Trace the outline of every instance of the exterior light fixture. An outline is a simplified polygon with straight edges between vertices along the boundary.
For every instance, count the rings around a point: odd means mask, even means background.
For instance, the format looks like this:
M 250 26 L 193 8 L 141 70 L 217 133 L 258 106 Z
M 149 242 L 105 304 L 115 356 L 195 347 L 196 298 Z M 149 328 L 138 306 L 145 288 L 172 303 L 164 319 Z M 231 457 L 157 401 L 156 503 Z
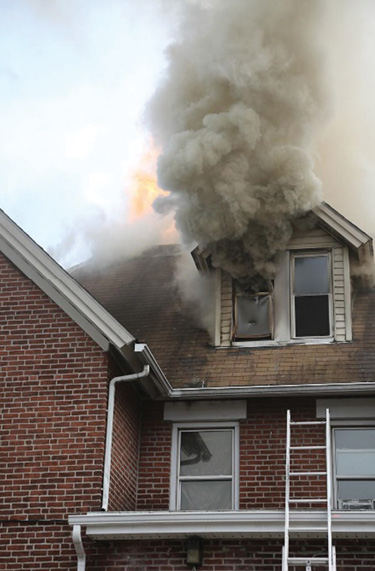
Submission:
M 186 563 L 193 566 L 202 565 L 203 557 L 203 543 L 201 538 L 197 536 L 192 536 L 188 538 L 187 545 L 187 554 Z

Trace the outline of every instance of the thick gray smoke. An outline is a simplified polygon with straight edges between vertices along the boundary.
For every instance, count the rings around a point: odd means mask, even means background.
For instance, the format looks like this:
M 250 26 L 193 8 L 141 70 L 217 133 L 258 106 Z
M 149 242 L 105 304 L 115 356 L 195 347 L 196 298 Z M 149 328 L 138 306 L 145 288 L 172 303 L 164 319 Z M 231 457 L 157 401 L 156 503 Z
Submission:
M 158 167 L 159 186 L 171 192 L 169 197 L 158 200 L 155 206 L 159 211 L 175 210 L 176 226 L 185 241 L 197 242 L 211 249 L 214 264 L 225 268 L 236 278 L 247 279 L 256 274 L 266 277 L 272 276 L 274 255 L 284 248 L 291 235 L 292 222 L 322 201 L 321 183 L 315 175 L 311 151 L 312 140 L 325 115 L 326 92 L 319 30 L 324 18 L 326 1 L 321 0 L 213 0 L 202 4 L 185 2 L 181 17 L 179 38 L 168 50 L 169 65 L 166 76 L 149 105 L 148 120 L 153 135 L 161 151 Z

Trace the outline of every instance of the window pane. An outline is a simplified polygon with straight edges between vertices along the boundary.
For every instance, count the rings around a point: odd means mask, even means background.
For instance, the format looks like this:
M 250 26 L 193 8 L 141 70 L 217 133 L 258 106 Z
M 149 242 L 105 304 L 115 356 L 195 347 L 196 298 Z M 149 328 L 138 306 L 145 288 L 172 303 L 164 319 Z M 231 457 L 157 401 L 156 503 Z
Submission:
M 180 509 L 185 510 L 209 510 L 232 509 L 232 485 L 231 481 L 193 481 L 187 482 L 181 482 L 181 504 Z
M 342 451 L 338 450 L 336 453 L 336 467 L 338 475 L 363 476 L 375 475 L 375 450 L 369 451 L 362 451 L 358 450 L 352 451 Z
M 295 257 L 294 294 L 300 294 L 330 293 L 330 287 L 328 263 L 328 256 L 324 255 L 321 256 Z
M 232 475 L 232 430 L 217 430 L 213 431 L 181 431 L 180 476 L 225 475 Z
M 335 441 L 336 449 L 363 450 L 368 449 L 375 450 L 375 429 L 371 428 L 363 429 L 353 429 L 335 429 Z
M 307 296 L 295 297 L 295 331 L 296 337 L 301 337 L 328 336 L 330 332 L 329 305 L 329 299 L 327 295 L 322 295 L 320 296 Z
M 375 480 L 342 480 L 338 482 L 338 499 L 375 499 Z

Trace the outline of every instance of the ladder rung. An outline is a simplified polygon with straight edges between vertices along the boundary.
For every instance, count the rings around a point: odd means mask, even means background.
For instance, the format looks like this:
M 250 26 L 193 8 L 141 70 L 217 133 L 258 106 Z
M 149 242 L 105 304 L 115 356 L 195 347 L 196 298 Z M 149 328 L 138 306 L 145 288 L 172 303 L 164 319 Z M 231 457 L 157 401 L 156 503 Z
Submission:
M 320 446 L 290 446 L 290 450 L 311 450 L 326 449 L 326 446 L 322 445 L 318 445 Z
M 326 424 L 326 421 L 324 420 L 320 421 L 290 421 L 290 424 L 297 425 L 317 425 Z
M 326 557 L 310 557 L 312 558 L 304 557 L 289 557 L 287 562 L 296 565 L 306 565 L 308 562 L 311 566 L 316 565 L 323 565 L 328 563 L 330 558 Z
M 327 503 L 327 498 L 301 499 L 294 499 L 290 498 L 289 501 L 291 503 L 298 503 L 302 504 L 315 503 Z
M 327 475 L 327 473 L 326 471 L 322 472 L 318 472 L 318 471 L 316 472 L 290 472 L 289 475 L 292 476 L 297 476 L 301 475 L 306 476 L 320 476 Z

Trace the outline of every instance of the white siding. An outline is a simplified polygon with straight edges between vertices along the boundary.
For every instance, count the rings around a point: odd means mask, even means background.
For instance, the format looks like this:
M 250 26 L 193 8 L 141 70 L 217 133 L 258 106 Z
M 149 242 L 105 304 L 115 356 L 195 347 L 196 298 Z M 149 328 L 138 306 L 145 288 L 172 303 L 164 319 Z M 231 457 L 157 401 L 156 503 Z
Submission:
M 233 300 L 232 281 L 231 276 L 227 272 L 223 271 L 221 273 L 221 320 L 220 335 L 221 339 L 220 346 L 230 346 L 231 342 L 232 320 L 232 310 Z

